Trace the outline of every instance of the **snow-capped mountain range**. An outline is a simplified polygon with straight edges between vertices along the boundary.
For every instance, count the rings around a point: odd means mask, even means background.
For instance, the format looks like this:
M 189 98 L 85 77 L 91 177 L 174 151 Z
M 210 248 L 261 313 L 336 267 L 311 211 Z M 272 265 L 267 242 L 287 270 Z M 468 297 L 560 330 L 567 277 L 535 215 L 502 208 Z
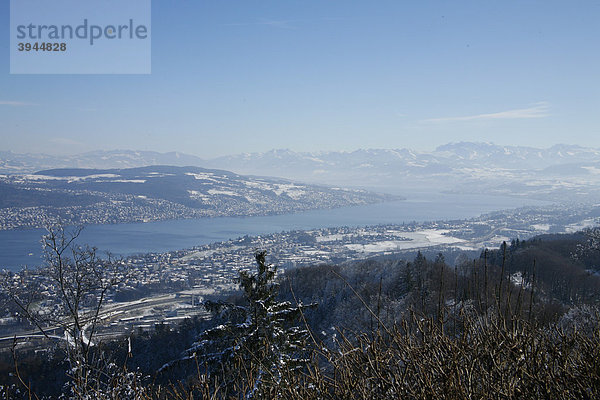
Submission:
M 0 173 L 9 174 L 30 173 L 42 170 L 64 168 L 107 169 L 122 169 L 158 165 L 185 166 L 203 166 L 204 162 L 201 158 L 191 155 L 175 152 L 163 153 L 148 151 L 113 150 L 111 151 L 95 151 L 75 155 L 61 156 L 55 156 L 43 154 L 21 154 L 8 151 L 0 151 Z
M 491 143 L 460 142 L 443 145 L 430 152 L 415 151 L 408 149 L 362 149 L 350 152 L 327 151 L 321 152 L 296 152 L 289 150 L 272 150 L 261 153 L 246 153 L 205 160 L 188 154 L 127 151 L 99 151 L 66 157 L 56 157 L 33 154 L 0 153 L 0 173 L 21 173 L 50 168 L 127 168 L 160 164 L 224 169 L 238 173 L 265 176 L 275 176 L 311 183 L 389 189 L 399 194 L 404 190 L 429 189 L 465 192 L 478 192 L 563 197 L 595 195 L 600 192 L 600 149 L 589 148 L 573 145 L 557 145 L 547 148 L 496 145 Z
M 206 162 L 211 166 L 226 165 L 233 170 L 244 170 L 248 173 L 262 173 L 270 171 L 284 171 L 300 176 L 318 175 L 324 172 L 336 170 L 369 170 L 386 172 L 398 167 L 404 170 L 419 171 L 426 173 L 446 172 L 460 168 L 532 169 L 540 170 L 558 165 L 600 162 L 600 150 L 568 145 L 556 145 L 547 149 L 511 146 L 500 146 L 488 143 L 478 143 L 463 142 L 447 144 L 439 147 L 434 152 L 419 152 L 407 149 L 378 149 L 358 150 L 351 152 L 335 152 L 299 153 L 288 150 L 273 150 L 263 153 L 242 154 L 217 158 Z
M 406 194 L 410 190 L 431 190 L 470 193 L 521 195 L 561 201 L 576 199 L 600 199 L 600 149 L 587 148 L 573 145 L 556 145 L 544 149 L 540 148 L 513 146 L 501 146 L 489 143 L 460 142 L 443 145 L 430 152 L 420 152 L 407 149 L 375 149 L 338 152 L 299 153 L 288 150 L 273 150 L 263 153 L 243 154 L 208 160 L 205 165 L 227 169 L 248 174 L 269 175 L 277 174 L 292 179 L 315 183 L 362 187 Z

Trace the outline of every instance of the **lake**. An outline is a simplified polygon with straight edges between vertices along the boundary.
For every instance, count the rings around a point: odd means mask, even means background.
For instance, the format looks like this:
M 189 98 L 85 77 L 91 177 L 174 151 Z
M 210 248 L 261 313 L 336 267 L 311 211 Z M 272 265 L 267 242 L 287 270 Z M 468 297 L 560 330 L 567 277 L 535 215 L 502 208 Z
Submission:
M 412 194 L 407 200 L 362 206 L 349 207 L 327 210 L 316 210 L 284 215 L 249 217 L 228 217 L 150 222 L 107 225 L 91 225 L 84 228 L 79 243 L 86 243 L 97 247 L 101 252 L 106 251 L 120 255 L 129 255 L 139 253 L 162 252 L 186 248 L 235 238 L 246 235 L 267 234 L 299 229 L 304 230 L 341 226 L 359 226 L 383 224 L 400 224 L 404 222 L 467 219 L 490 211 L 527 206 L 537 206 L 550 204 L 544 201 L 502 196 L 434 194 Z M 0 268 L 17 270 L 24 266 L 34 266 L 41 263 L 41 247 L 40 240 L 45 231 L 41 229 L 0 231 Z

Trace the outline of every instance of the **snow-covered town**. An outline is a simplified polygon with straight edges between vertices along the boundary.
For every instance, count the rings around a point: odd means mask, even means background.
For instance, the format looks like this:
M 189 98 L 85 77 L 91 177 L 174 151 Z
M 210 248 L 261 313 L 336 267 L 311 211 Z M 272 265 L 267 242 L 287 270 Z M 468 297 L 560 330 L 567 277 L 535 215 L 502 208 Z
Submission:
M 340 227 L 301 231 L 292 231 L 260 236 L 248 236 L 172 252 L 142 254 L 124 259 L 128 272 L 127 277 L 107 298 L 102 313 L 104 322 L 101 334 L 111 336 L 123 334 L 134 329 L 152 329 L 158 323 L 174 323 L 205 312 L 199 305 L 204 299 L 224 297 L 237 288 L 236 280 L 240 271 L 254 268 L 253 256 L 256 249 L 267 249 L 270 263 L 278 265 L 280 271 L 290 268 L 328 263 L 337 263 L 375 257 L 396 257 L 412 259 L 418 250 L 426 254 L 444 253 L 450 261 L 459 260 L 461 256 L 477 256 L 481 249 L 498 247 L 504 240 L 523 239 L 542 234 L 573 232 L 598 223 L 600 219 L 600 206 L 551 206 L 543 208 L 526 208 L 492 213 L 468 220 L 357 227 Z M 0 337 L 6 338 L 27 333 L 33 329 L 6 315 L 0 321 Z M 13 280 L 40 279 L 35 273 L 26 270 L 11 275 Z M 54 303 L 52 293 L 46 292 L 47 299 L 38 305 L 51 311 Z

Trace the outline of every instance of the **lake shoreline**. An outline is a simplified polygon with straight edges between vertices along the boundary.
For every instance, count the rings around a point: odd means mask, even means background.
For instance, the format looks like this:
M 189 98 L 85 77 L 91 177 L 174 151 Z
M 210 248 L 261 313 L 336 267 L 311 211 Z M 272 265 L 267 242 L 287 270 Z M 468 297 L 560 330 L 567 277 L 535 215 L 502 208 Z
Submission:
M 140 223 L 93 225 L 86 226 L 80 235 L 80 243 L 86 243 L 97 247 L 100 252 L 109 251 L 114 254 L 126 256 L 134 254 L 155 253 L 177 250 L 241 237 L 246 235 L 251 236 L 294 230 L 305 230 L 343 226 L 365 226 L 383 224 L 459 220 L 473 218 L 485 213 L 505 209 L 511 209 L 527 206 L 543 206 L 551 203 L 536 200 L 507 198 L 495 196 L 469 195 L 427 195 L 390 202 L 372 204 L 368 205 L 306 211 L 296 213 L 265 216 L 233 217 L 169 220 Z M 0 231 L 0 268 L 17 269 L 25 265 L 33 266 L 41 264 L 41 248 L 40 239 L 46 230 L 39 228 L 20 230 Z

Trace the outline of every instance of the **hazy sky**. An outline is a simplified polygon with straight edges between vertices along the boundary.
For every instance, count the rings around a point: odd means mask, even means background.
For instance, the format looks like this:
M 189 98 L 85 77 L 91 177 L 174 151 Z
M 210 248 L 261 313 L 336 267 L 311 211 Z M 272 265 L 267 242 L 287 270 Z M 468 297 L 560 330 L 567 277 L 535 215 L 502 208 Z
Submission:
M 281 148 L 301 151 L 407 147 L 425 151 L 450 141 L 490 141 L 494 143 L 546 147 L 559 142 L 600 148 L 600 1 L 357 1 L 289 0 L 255 1 L 156 0 L 152 2 L 152 75 L 9 75 L 9 1 L 0 1 L 0 149 L 18 152 L 72 153 L 98 149 L 130 149 L 186 152 L 204 157 Z

